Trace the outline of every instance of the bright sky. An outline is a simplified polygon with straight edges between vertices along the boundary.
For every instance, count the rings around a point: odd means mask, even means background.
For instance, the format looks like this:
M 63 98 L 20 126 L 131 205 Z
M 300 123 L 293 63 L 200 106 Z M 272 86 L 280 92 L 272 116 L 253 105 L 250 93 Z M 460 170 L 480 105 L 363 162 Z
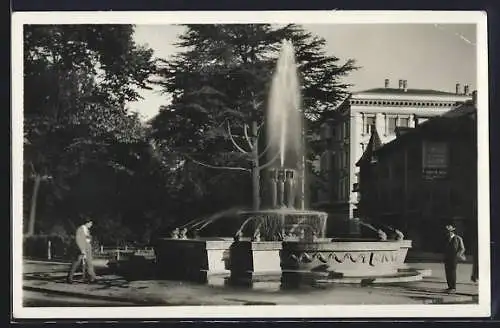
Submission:
M 456 83 L 469 84 L 471 90 L 475 90 L 477 81 L 476 42 L 476 25 L 434 24 L 358 24 L 354 25 L 337 24 L 303 25 L 305 29 L 327 40 L 326 50 L 328 54 L 333 54 L 343 62 L 350 58 L 355 59 L 361 68 L 344 79 L 353 85 L 351 92 L 384 86 L 384 78 L 390 79 L 391 86 L 397 86 L 398 79 L 407 79 L 409 88 L 431 89 L 454 92 Z M 174 44 L 183 31 L 183 27 L 172 25 L 136 25 L 135 41 L 140 44 L 146 44 L 153 49 L 155 57 L 168 58 L 178 50 Z M 143 100 L 129 104 L 131 109 L 139 112 L 144 119 L 148 119 L 157 114 L 160 106 L 168 104 L 168 96 L 159 94 L 158 90 L 142 91 Z

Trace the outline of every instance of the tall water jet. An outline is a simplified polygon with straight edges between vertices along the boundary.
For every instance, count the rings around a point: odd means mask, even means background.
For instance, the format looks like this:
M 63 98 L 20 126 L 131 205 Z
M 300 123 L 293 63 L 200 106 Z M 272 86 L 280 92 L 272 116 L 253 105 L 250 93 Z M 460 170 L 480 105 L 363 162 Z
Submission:
M 278 193 L 277 197 L 271 195 L 270 198 L 279 200 L 277 205 L 273 201 L 270 207 L 298 207 L 304 210 L 305 198 L 304 149 L 303 126 L 303 114 L 301 110 L 301 91 L 293 45 L 289 40 L 283 40 L 275 71 L 272 80 L 266 117 L 268 153 L 268 161 L 275 161 L 271 171 L 271 176 L 277 175 L 283 177 L 277 181 L 277 186 L 270 186 L 271 194 L 274 189 Z M 282 184 L 286 184 L 287 188 L 283 188 Z M 271 178 L 271 184 L 276 183 Z M 273 170 L 280 170 L 274 174 Z
M 267 113 L 267 140 L 269 147 L 268 159 L 273 160 L 279 151 L 280 166 L 298 170 L 303 153 L 302 128 L 301 97 L 301 93 L 293 46 L 291 42 L 287 40 L 283 40 L 281 49 L 276 68 L 273 77 L 270 92 Z

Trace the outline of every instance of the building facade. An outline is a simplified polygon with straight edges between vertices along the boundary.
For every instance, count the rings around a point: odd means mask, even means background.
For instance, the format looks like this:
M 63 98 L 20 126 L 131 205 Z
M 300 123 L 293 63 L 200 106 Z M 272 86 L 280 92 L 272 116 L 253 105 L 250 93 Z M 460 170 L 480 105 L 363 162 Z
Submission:
M 374 145 L 370 143 L 367 150 L 358 163 L 360 170 L 359 191 L 360 195 L 358 207 L 360 217 L 396 227 L 405 232 L 408 237 L 414 241 L 414 248 L 427 251 L 438 251 L 444 235 L 444 224 L 454 223 L 470 251 L 477 242 L 477 168 L 476 107 L 471 103 L 466 103 L 438 117 L 432 118 L 415 128 L 402 130 L 394 140 L 384 145 Z
M 342 219 L 349 219 L 357 216 L 359 168 L 355 164 L 361 157 L 366 148 L 373 128 L 377 128 L 382 144 L 388 143 L 396 138 L 396 127 L 414 128 L 428 119 L 445 113 L 457 105 L 471 99 L 468 86 L 457 84 L 455 93 L 432 90 L 410 89 L 406 80 L 400 80 L 397 88 L 390 87 L 390 81 L 386 79 L 384 88 L 377 88 L 355 93 L 346 99 L 337 109 L 331 120 L 323 124 L 321 136 L 325 150 L 320 159 L 320 171 L 324 182 L 324 187 L 319 193 L 316 207 L 328 211 L 331 217 Z

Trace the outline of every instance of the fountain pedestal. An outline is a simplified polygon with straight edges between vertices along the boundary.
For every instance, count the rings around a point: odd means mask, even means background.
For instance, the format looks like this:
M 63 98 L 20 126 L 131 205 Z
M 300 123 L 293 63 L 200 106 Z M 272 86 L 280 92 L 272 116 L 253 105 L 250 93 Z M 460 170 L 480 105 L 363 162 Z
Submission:
M 294 169 L 286 168 L 275 168 L 268 170 L 268 183 L 270 204 L 267 205 L 272 209 L 279 208 L 295 208 L 297 201 L 297 173 Z
M 280 254 L 282 247 L 282 242 L 278 241 L 253 242 L 251 241 L 241 241 L 233 243 L 230 248 L 230 282 L 236 284 L 251 284 L 254 279 L 259 276 L 277 274 L 281 274 L 280 258 Z

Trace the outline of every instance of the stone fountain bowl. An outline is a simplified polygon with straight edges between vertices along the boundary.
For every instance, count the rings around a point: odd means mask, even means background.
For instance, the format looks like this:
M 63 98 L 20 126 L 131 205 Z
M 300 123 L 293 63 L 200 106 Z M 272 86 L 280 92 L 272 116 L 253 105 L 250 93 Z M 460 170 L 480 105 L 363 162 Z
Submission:
M 308 272 L 326 272 L 339 275 L 343 277 L 389 276 L 398 274 L 399 269 L 403 267 L 408 250 L 411 246 L 411 240 L 391 241 L 380 241 L 369 239 L 348 240 L 346 239 L 327 239 L 324 238 L 313 242 L 295 241 L 284 241 L 281 253 L 281 267 L 283 271 Z

